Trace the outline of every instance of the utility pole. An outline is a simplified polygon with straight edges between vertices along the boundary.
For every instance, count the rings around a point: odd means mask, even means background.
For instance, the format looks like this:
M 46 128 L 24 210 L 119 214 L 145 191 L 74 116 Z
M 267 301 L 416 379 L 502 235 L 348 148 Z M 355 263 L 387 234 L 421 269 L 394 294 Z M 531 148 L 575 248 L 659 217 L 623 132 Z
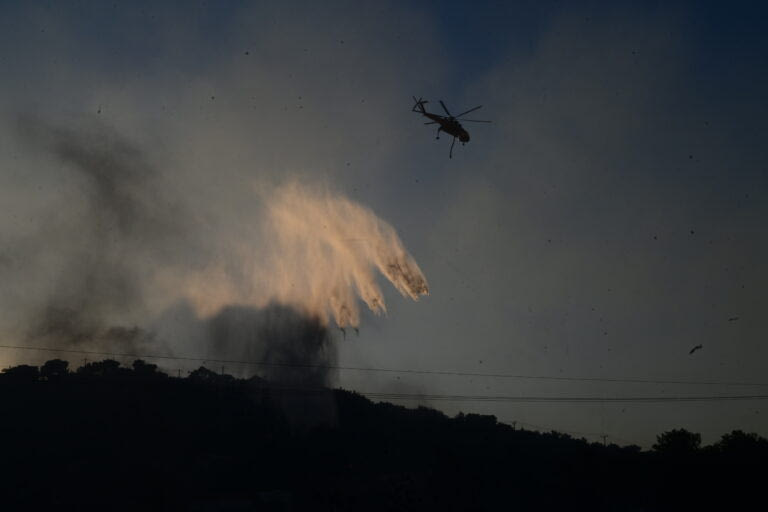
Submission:
M 603 433 L 600 437 L 602 438 L 604 446 L 607 446 L 607 438 L 608 436 L 604 434 Z

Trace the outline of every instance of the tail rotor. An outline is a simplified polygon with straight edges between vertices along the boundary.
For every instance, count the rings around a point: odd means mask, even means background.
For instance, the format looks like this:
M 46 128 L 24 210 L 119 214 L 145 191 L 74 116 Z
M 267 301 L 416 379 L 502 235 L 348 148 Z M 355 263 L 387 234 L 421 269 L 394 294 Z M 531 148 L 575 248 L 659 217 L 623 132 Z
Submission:
M 418 100 L 414 95 L 413 99 L 415 103 L 412 109 L 413 112 L 424 113 L 425 111 L 424 104 L 428 103 L 428 100 L 424 100 L 420 97 Z

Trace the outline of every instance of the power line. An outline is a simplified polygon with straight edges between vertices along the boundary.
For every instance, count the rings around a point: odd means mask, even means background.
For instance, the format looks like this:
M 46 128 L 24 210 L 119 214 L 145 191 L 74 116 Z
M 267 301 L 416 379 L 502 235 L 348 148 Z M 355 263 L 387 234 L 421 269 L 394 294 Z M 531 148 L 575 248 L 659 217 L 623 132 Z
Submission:
M 768 395 L 717 395 L 685 396 L 636 396 L 618 397 L 596 396 L 523 396 L 501 395 L 462 395 L 380 392 L 353 390 L 358 394 L 371 398 L 382 400 L 454 401 L 475 402 L 547 403 L 591 404 L 598 403 L 668 403 L 734 401 L 755 401 L 768 400 Z M 70 352 L 95 355 L 109 355 L 121 357 L 136 357 L 221 362 L 254 364 L 249 362 L 233 360 L 215 360 L 198 358 L 163 356 L 150 356 L 134 354 L 121 354 L 95 351 L 63 350 L 39 347 L 23 347 L 0 345 L 0 348 L 18 348 L 56 352 Z M 311 388 L 273 385 L 269 389 L 300 393 L 328 393 L 329 388 L 317 387 Z M 299 365 L 276 363 L 262 363 L 257 364 L 266 364 L 274 366 L 309 367 L 316 368 L 320 367 L 358 370 L 358 368 L 325 366 L 315 365 Z M 400 371 L 396 370 L 376 369 L 372 368 L 367 370 L 392 371 Z
M 476 395 L 422 394 L 410 393 L 380 392 L 359 390 L 351 390 L 370 399 L 400 401 L 437 401 L 480 402 L 531 403 L 599 404 L 612 403 L 648 403 L 653 404 L 695 402 L 746 401 L 757 401 L 768 400 L 768 395 L 723 395 L 681 396 L 635 396 L 617 397 L 595 396 L 532 396 Z M 302 394 L 323 394 L 333 390 L 323 387 L 299 387 L 276 384 L 269 384 L 267 389 L 283 392 Z M 598 435 L 584 433 L 570 432 L 575 434 L 590 435 Z
M 668 403 L 691 402 L 741 401 L 768 400 L 768 395 L 738 395 L 640 396 L 614 397 L 596 396 L 537 396 L 471 395 L 425 394 L 368 391 L 360 390 L 352 390 L 356 393 L 371 398 L 382 400 L 454 401 L 489 402 L 561 403 L 578 403 L 582 404 L 605 403 Z M 330 388 L 318 387 L 301 387 L 270 384 L 269 389 L 305 394 L 322 393 L 327 393 Z
M 736 381 L 710 381 L 676 380 L 618 378 L 578 377 L 503 373 L 489 373 L 462 371 L 432 370 L 403 369 L 372 367 L 364 367 L 291 363 L 284 363 L 268 361 L 220 359 L 183 356 L 174 356 L 100 351 L 12 345 L 0 345 L 0 348 L 89 355 L 132 358 L 170 360 L 224 364 L 235 364 L 249 366 L 305 368 L 348 371 L 391 373 L 423 375 L 453 376 L 487 378 L 503 378 L 527 380 L 540 380 L 574 382 L 626 383 L 635 384 L 687 385 L 753 386 L 751 387 L 768 387 L 768 383 Z
M 582 404 L 605 403 L 668 403 L 691 402 L 738 401 L 757 400 L 768 400 L 768 395 L 721 395 L 699 396 L 640 396 L 618 397 L 580 396 L 509 396 L 487 395 L 428 395 L 397 393 L 384 393 L 357 391 L 358 393 L 370 398 L 405 400 L 446 401 L 495 402 L 553 403 L 578 403 Z
M 515 396 L 493 395 L 460 395 L 381 392 L 358 390 L 351 390 L 353 392 L 371 399 L 381 400 L 427 401 L 496 402 L 527 403 L 558 403 L 581 404 L 610 403 L 670 403 L 693 402 L 744 401 L 753 401 L 768 400 L 768 395 L 738 395 L 666 396 L 639 396 L 617 397 L 591 396 Z M 270 384 L 269 389 L 278 390 L 284 392 L 302 394 L 321 394 L 329 392 L 329 388 L 317 387 L 301 387 Z

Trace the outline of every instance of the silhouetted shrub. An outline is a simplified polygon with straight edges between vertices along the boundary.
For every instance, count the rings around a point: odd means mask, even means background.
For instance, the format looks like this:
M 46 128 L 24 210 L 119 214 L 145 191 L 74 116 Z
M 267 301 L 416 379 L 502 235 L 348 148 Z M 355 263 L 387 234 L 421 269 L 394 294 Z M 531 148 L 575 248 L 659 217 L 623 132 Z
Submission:
M 5 380 L 15 382 L 33 382 L 38 380 L 39 376 L 39 372 L 38 367 L 27 365 L 20 365 L 14 367 L 3 369 L 2 375 Z
M 61 378 L 67 375 L 69 362 L 59 359 L 54 359 L 46 362 L 40 369 L 40 376 L 46 380 L 53 380 Z
M 657 436 L 657 443 L 653 445 L 653 449 L 659 453 L 671 455 L 687 455 L 699 450 L 701 442 L 701 435 L 698 433 L 693 433 L 683 429 L 675 429 L 663 433 Z

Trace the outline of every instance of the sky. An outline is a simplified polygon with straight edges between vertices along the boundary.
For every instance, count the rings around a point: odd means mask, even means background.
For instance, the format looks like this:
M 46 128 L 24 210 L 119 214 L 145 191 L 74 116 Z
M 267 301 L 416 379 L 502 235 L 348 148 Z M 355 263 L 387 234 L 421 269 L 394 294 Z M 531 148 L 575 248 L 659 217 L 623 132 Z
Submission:
M 378 277 L 388 313 L 379 317 L 361 306 L 360 333 L 337 336 L 338 364 L 344 366 L 557 377 L 764 383 L 768 356 L 763 318 L 768 280 L 768 130 L 766 9 L 758 3 L 682 2 L 274 2 L 1 2 L 0 7 L 0 274 L 2 281 L 0 328 L 5 345 L 51 345 L 28 334 L 53 302 L 151 333 L 140 339 L 143 352 L 209 358 L 210 347 L 180 326 L 190 296 L 215 296 L 222 281 L 247 282 L 251 293 L 230 295 L 216 305 L 248 306 L 252 297 L 267 298 L 276 244 L 260 228 L 282 184 L 295 183 L 361 204 L 393 229 L 429 283 L 429 295 L 415 302 Z M 766 401 L 593 404 L 474 401 L 407 402 L 438 407 L 447 413 L 478 412 L 531 428 L 574 432 L 649 447 L 659 432 L 681 427 L 701 433 L 705 444 L 736 428 L 768 436 Z M 692 385 L 339 371 L 336 385 L 361 391 L 421 394 L 520 396 L 696 396 L 765 394 L 768 386 Z M 426 98 L 431 112 L 444 100 L 453 113 L 484 105 L 473 116 L 493 123 L 466 125 L 472 140 L 448 158 L 449 140 L 411 110 L 413 96 Z M 40 363 L 51 354 L 0 348 L 1 364 Z M 106 181 L 94 170 L 108 164 L 117 171 Z M 81 147 L 96 148 L 97 159 L 84 160 Z

